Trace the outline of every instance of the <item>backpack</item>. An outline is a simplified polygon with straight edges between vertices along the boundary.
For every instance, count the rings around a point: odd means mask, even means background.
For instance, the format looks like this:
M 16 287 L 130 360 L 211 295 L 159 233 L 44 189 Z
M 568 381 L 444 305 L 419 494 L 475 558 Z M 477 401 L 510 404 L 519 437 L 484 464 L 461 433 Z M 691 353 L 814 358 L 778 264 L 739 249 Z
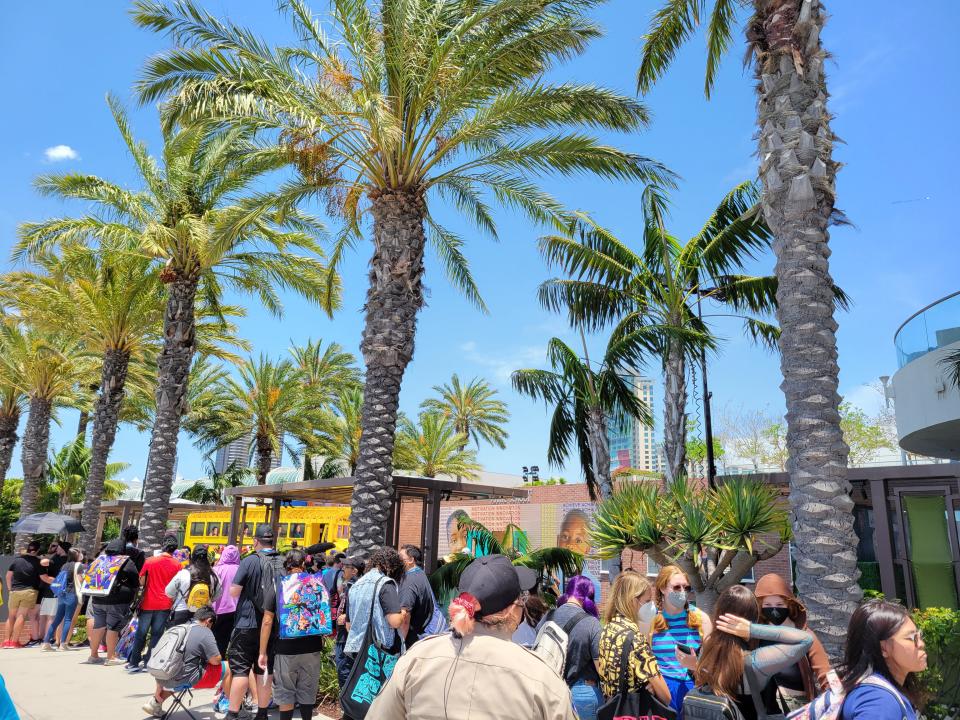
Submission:
M 422 635 L 434 635 L 446 633 L 449 628 L 446 616 L 445 616 L 433 590 L 432 586 L 430 586 L 431 597 L 433 604 L 433 612 L 420 633 Z
M 332 619 L 328 592 L 320 574 L 314 574 L 305 572 L 279 577 L 276 581 L 276 615 L 280 639 L 289 639 L 312 636 L 332 635 Z
M 69 576 L 67 571 L 65 568 L 60 570 L 60 571 L 51 585 L 50 589 L 54 596 L 59 599 L 63 599 L 67 594 Z
M 682 710 L 684 720 L 744 720 L 743 716 L 735 702 L 731 699 L 714 693 L 709 686 L 704 685 L 690 690 L 683 699 Z
M 258 585 L 253 589 L 252 602 L 258 614 L 263 614 L 266 601 L 276 590 L 276 580 L 283 575 L 282 558 L 275 550 L 271 550 L 269 554 L 259 551 L 256 554 L 260 567 L 260 576 Z
M 788 720 L 839 720 L 846 696 L 841 683 L 835 671 L 831 670 L 826 674 L 830 688 L 810 702 L 787 715 Z M 908 715 L 906 708 L 900 695 L 890 683 L 880 676 L 872 675 L 861 680 L 858 685 L 872 685 L 886 689 L 898 700 L 905 720 Z
M 328 582 L 326 578 L 323 579 L 323 583 L 328 592 L 329 598 L 330 612 L 334 630 L 336 630 L 336 621 L 339 613 L 340 593 L 337 587 L 339 581 L 342 576 L 342 569 L 338 569 L 332 575 L 332 581 Z
M 202 582 L 191 583 L 186 600 L 187 609 L 194 612 L 202 607 L 210 604 L 211 596 L 211 592 L 210 585 L 206 582 Z
M 185 648 L 187 637 L 191 629 L 195 626 L 195 622 L 173 626 L 165 631 L 151 653 L 146 668 L 155 679 L 162 682 L 173 680 L 182 673 L 185 662 Z
M 109 595 L 115 585 L 121 569 L 130 557 L 125 555 L 104 555 L 96 557 L 84 574 L 81 584 L 81 593 L 94 597 L 105 597 Z

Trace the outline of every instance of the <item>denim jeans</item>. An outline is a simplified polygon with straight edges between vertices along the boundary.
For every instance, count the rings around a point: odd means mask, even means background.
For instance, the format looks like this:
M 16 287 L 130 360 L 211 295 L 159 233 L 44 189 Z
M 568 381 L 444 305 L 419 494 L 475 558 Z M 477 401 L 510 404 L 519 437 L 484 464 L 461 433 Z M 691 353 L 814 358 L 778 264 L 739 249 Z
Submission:
M 333 659 L 337 670 L 338 680 L 338 684 L 341 690 L 345 685 L 349 677 L 353 664 L 353 659 L 347 656 L 344 651 L 345 643 L 334 642 L 334 648 Z M 347 631 L 341 630 L 345 638 L 346 632 Z
M 72 592 L 68 592 L 66 597 L 58 600 L 56 613 L 52 622 L 49 626 L 44 641 L 46 643 L 52 643 L 58 626 L 63 622 L 64 628 L 61 634 L 60 645 L 66 645 L 70 638 L 70 633 L 72 629 L 73 615 L 78 603 L 77 596 Z
M 130 653 L 129 660 L 129 665 L 138 665 L 143 659 L 143 652 L 148 631 L 150 635 L 149 647 L 147 651 L 147 659 L 162 635 L 170 614 L 170 610 L 141 610 L 139 614 L 139 620 L 133 646 Z
M 572 703 L 580 720 L 596 720 L 598 708 L 604 703 L 603 696 L 598 686 L 589 684 L 581 680 L 575 683 L 571 688 Z
M 682 720 L 683 716 L 683 700 L 685 696 L 695 685 L 694 681 L 690 678 L 682 680 L 664 676 L 665 681 L 671 694 L 671 700 L 670 705 L 676 710 L 677 716 L 677 720 Z

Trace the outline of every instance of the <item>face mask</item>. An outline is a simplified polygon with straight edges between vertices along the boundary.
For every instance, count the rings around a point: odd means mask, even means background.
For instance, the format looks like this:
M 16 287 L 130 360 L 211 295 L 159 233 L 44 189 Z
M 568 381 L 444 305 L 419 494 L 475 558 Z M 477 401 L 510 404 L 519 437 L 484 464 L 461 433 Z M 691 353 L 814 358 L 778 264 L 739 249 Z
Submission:
M 685 607 L 687 600 L 687 593 L 684 591 L 671 591 L 667 593 L 666 597 L 668 601 L 673 607 L 680 608 Z
M 779 607 L 763 607 L 762 612 L 763 616 L 771 623 L 775 625 L 780 625 L 789 617 L 789 612 L 787 608 Z
M 641 625 L 647 625 L 653 621 L 657 614 L 658 610 L 656 605 L 653 601 L 649 601 L 640 606 L 638 613 L 638 619 Z

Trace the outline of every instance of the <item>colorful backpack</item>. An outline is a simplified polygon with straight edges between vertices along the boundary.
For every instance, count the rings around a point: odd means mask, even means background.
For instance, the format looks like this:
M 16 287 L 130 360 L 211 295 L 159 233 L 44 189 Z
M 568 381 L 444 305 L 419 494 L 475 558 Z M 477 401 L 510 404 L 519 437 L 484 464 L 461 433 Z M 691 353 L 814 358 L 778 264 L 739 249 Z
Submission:
M 830 688 L 809 703 L 787 715 L 788 720 L 839 720 L 846 695 L 842 685 L 835 671 L 831 670 L 826 674 Z M 893 685 L 883 678 L 877 675 L 870 675 L 861 680 L 857 685 L 871 685 L 883 688 L 890 692 L 900 704 L 904 720 L 908 717 L 906 708 L 900 694 Z
M 280 639 L 288 639 L 312 636 L 323 636 L 332 634 L 332 623 L 328 592 L 322 581 L 321 574 L 299 573 L 278 578 L 276 582 L 276 605 Z
M 125 555 L 99 555 L 90 565 L 82 578 L 80 592 L 92 597 L 104 597 L 109 595 L 115 585 L 121 569 L 130 558 Z

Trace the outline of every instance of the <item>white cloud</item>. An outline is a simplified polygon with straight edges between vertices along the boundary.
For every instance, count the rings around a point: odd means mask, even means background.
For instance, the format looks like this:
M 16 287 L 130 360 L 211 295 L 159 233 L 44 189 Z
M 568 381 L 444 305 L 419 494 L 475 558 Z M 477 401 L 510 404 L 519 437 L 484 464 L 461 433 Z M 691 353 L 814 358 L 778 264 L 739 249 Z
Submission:
M 478 352 L 475 342 L 471 341 L 461 345 L 465 359 L 478 365 L 488 368 L 493 377 L 493 381 L 499 385 L 509 385 L 511 375 L 516 369 L 544 367 L 546 362 L 546 345 L 532 345 L 491 353 Z
M 61 144 L 47 148 L 44 152 L 45 157 L 48 162 L 58 162 L 66 160 L 74 160 L 79 157 L 78 153 L 68 145 Z
M 476 349 L 476 342 L 472 340 L 460 344 L 460 349 L 466 353 L 473 353 Z

